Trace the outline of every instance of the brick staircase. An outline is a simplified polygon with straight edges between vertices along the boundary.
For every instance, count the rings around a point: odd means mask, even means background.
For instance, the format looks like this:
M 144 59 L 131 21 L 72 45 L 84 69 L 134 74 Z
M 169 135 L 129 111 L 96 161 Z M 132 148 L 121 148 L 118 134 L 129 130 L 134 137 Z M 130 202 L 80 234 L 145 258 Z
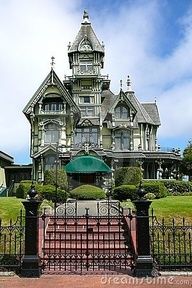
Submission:
M 44 235 L 44 241 L 42 250 L 43 254 L 44 270 L 46 272 L 73 272 L 104 271 L 119 272 L 126 271 L 132 267 L 133 261 L 132 241 L 131 238 L 130 228 L 123 217 L 97 217 L 93 216 L 69 217 L 55 217 L 51 216 L 47 223 Z

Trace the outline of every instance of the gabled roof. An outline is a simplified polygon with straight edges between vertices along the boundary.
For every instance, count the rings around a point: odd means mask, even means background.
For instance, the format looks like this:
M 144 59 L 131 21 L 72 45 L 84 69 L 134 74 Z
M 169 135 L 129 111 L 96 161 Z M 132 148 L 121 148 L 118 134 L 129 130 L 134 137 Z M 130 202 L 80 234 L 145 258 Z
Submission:
M 135 108 L 137 111 L 136 117 L 139 124 L 140 123 L 148 123 L 153 125 L 157 125 L 153 120 L 146 110 L 145 110 L 144 106 L 140 103 L 133 92 L 128 92 L 126 93 L 127 97 L 132 104 Z
M 160 125 L 160 119 L 158 109 L 156 103 L 140 103 L 138 99 L 136 97 L 133 91 L 124 93 L 121 88 L 119 95 L 115 95 L 109 90 L 105 90 L 102 92 L 102 96 L 104 99 L 102 103 L 101 110 L 102 121 L 104 121 L 109 111 L 109 113 L 111 113 L 113 109 L 117 106 L 120 100 L 124 101 L 125 103 L 135 111 L 138 123 L 148 123 L 154 125 Z
M 161 125 L 160 118 L 158 110 L 156 103 L 142 103 L 142 105 L 144 108 L 148 113 L 153 121 L 154 121 L 155 125 Z
M 115 100 L 109 111 L 112 112 L 113 108 L 114 110 L 115 108 L 118 104 L 118 103 L 122 103 L 123 102 L 127 104 L 127 106 L 133 110 L 135 114 L 137 113 L 137 109 L 135 109 L 135 107 L 124 92 L 123 91 L 121 88 L 120 91 Z
M 65 87 L 62 83 L 57 75 L 53 69 L 53 67 L 50 72 L 37 90 L 33 96 L 27 104 L 23 110 L 23 112 L 28 118 L 30 114 L 33 107 L 34 107 L 44 94 L 49 86 L 56 86 L 68 104 L 72 107 L 73 107 L 73 112 L 78 113 L 80 114 L 80 110 Z
M 34 152 L 33 158 L 37 158 L 41 155 L 47 153 L 45 152 L 51 151 L 55 153 L 57 152 L 57 150 L 55 146 L 50 144 L 50 145 L 45 146 L 44 148 L 39 151 L 35 153 Z
M 74 41 L 69 49 L 69 50 L 68 54 L 79 51 L 78 48 L 79 48 L 79 44 L 85 39 L 87 39 L 90 43 L 93 51 L 95 51 L 100 52 L 104 54 L 104 48 L 99 41 L 94 31 L 91 26 L 87 12 L 84 11 L 83 20 L 81 24 L 81 27 Z

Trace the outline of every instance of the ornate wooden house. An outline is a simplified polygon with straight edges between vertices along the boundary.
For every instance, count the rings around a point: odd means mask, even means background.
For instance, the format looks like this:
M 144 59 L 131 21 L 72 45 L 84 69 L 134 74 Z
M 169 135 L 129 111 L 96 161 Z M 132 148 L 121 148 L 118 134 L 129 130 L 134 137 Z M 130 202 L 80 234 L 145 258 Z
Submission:
M 68 46 L 69 63 L 72 74 L 61 81 L 52 67 L 50 72 L 26 106 L 23 111 L 31 125 L 31 155 L 33 162 L 33 179 L 40 181 L 44 181 L 44 171 L 54 167 L 65 167 L 68 173 L 79 183 L 99 183 L 103 175 L 120 166 L 127 166 L 140 165 L 143 169 L 144 178 L 176 177 L 180 158 L 179 150 L 161 151 L 157 141 L 157 131 L 160 125 L 160 120 L 157 103 L 140 103 L 131 87 L 130 78 L 127 79 L 127 90 L 123 91 L 121 87 L 117 96 L 110 89 L 110 81 L 107 76 L 101 74 L 104 63 L 104 46 L 98 39 L 91 25 L 88 14 L 84 12 L 83 18 L 80 29 L 73 43 Z

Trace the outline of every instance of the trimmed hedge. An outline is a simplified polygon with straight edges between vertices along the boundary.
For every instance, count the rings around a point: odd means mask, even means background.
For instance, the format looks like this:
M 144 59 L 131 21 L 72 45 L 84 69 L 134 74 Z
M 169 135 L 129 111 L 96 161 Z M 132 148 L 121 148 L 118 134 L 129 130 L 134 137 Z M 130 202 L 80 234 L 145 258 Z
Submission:
M 115 187 L 112 193 L 112 197 L 117 200 L 121 201 L 129 199 L 131 200 L 135 200 L 137 197 L 137 187 L 134 185 L 122 185 L 118 187 Z
M 104 191 L 100 188 L 95 186 L 89 185 L 81 185 L 70 191 L 70 197 L 74 198 L 78 200 L 90 200 L 105 199 L 106 197 L 106 195 Z
M 55 186 L 51 185 L 49 185 L 35 184 L 35 188 L 40 198 L 55 201 L 56 197 L 56 190 Z M 31 187 L 32 181 L 28 180 L 30 181 L 22 180 L 24 181 L 21 181 L 16 191 L 16 197 L 26 199 L 29 191 Z M 66 201 L 67 197 L 68 199 L 68 194 L 66 191 L 59 188 L 57 190 L 57 201 Z
M 192 183 L 189 181 L 174 180 L 170 179 L 171 180 L 164 180 L 165 179 L 161 180 L 161 181 L 169 191 L 171 194 L 175 195 L 186 194 L 192 192 Z
M 142 179 L 142 173 L 140 168 L 138 167 L 120 167 L 122 168 L 118 168 L 115 172 L 115 186 L 128 185 L 135 185 L 139 184 Z
M 43 199 L 52 200 L 54 203 L 57 199 L 58 202 L 65 202 L 67 199 L 69 195 L 65 190 L 58 188 L 57 189 L 57 195 L 56 192 L 56 187 L 52 185 L 40 185 L 38 192 L 38 193 Z
M 169 191 L 168 190 L 163 183 L 163 182 L 156 180 L 158 181 L 154 180 L 144 180 L 143 183 L 143 187 L 145 190 L 146 194 L 149 193 L 153 193 L 157 199 L 165 197 L 169 195 Z

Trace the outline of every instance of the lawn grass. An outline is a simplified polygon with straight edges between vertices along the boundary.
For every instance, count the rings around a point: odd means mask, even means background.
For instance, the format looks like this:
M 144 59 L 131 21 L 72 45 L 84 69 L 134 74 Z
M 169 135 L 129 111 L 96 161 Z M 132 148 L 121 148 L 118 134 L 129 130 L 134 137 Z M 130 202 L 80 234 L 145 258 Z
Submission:
M 24 209 L 24 208 L 21 201 L 23 201 L 23 199 L 21 199 L 14 197 L 0 197 L 0 217 L 2 220 L 2 225 L 7 225 L 12 218 L 13 222 L 16 221 L 16 220 L 19 215 L 21 209 L 25 210 Z
M 19 215 L 20 215 L 20 211 L 23 210 L 23 215 L 25 214 L 25 210 L 22 202 L 26 200 L 14 197 L 0 197 L 0 219 L 2 219 L 2 225 L 7 225 L 10 223 L 10 219 L 12 219 L 12 223 L 14 223 Z M 43 208 L 49 206 L 49 205 L 51 206 L 53 205 L 49 202 L 51 201 L 44 200 L 40 207 L 40 208 L 42 212 Z
M 151 206 L 154 210 L 154 214 L 159 218 L 165 218 L 165 220 L 172 219 L 174 218 L 177 222 L 177 220 L 182 220 L 182 218 L 185 218 L 189 223 L 189 220 L 192 225 L 192 196 L 167 196 L 166 198 L 156 199 L 154 199 Z
M 174 218 L 178 223 L 178 221 L 182 221 L 182 218 L 185 218 L 188 222 L 192 224 L 192 196 L 169 196 L 160 199 L 156 199 L 152 200 L 152 203 L 150 207 L 150 214 L 152 213 L 152 209 L 153 207 L 154 215 L 159 219 L 165 218 L 166 221 L 172 220 Z M 127 201 L 122 203 L 124 207 L 128 207 L 134 209 L 134 204 L 130 202 L 132 201 Z
M 192 224 L 192 196 L 168 196 L 165 198 L 157 199 L 153 200 L 150 209 L 150 215 L 151 213 L 151 208 L 155 209 L 154 210 L 154 215 L 156 215 L 158 219 L 164 218 L 168 221 L 174 218 L 178 223 L 184 216 L 188 222 Z M 7 224 L 12 217 L 14 222 L 19 214 L 20 209 L 24 209 L 22 203 L 23 199 L 19 199 L 14 197 L 0 197 L 0 217 L 3 221 L 4 224 Z M 131 201 L 122 202 L 124 207 L 129 207 L 134 209 L 134 205 Z M 42 205 L 43 206 L 49 204 L 46 200 Z

